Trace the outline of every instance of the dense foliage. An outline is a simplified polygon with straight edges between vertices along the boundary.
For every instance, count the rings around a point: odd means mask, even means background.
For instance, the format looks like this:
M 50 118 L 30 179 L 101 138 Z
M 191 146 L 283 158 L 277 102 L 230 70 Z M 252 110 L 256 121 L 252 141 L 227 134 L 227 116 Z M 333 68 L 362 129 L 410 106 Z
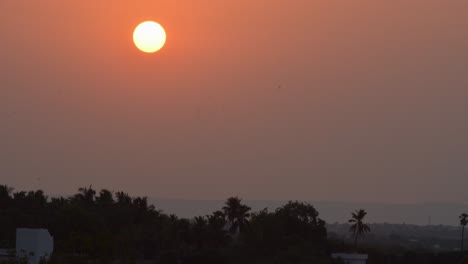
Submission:
M 54 237 L 55 249 L 50 264 L 59 263 L 136 263 L 185 264 L 209 263 L 224 264 L 245 263 L 249 264 L 316 263 L 336 263 L 330 257 L 331 252 L 364 252 L 369 255 L 368 264 L 393 263 L 409 264 L 422 263 L 468 263 L 468 258 L 461 262 L 460 252 L 437 252 L 414 248 L 389 246 L 381 243 L 381 239 L 373 239 L 373 234 L 364 237 L 358 248 L 355 248 L 356 234 L 364 235 L 359 229 L 378 233 L 381 228 L 377 225 L 366 226 L 362 221 L 365 214 L 359 211 L 352 214 L 351 225 L 329 225 L 334 232 L 327 237 L 326 223 L 319 218 L 319 214 L 313 206 L 305 202 L 291 201 L 273 211 L 263 210 L 254 212 L 237 197 L 228 198 L 223 208 L 208 215 L 187 219 L 165 214 L 149 204 L 146 197 L 131 197 L 126 192 L 97 191 L 90 187 L 79 189 L 77 193 L 69 197 L 47 197 L 42 191 L 16 192 L 7 186 L 0 185 L 0 248 L 15 248 L 15 228 L 47 228 Z M 352 239 L 339 236 L 341 229 Z M 388 237 L 394 240 L 396 235 L 391 231 Z M 9 264 L 24 263 L 12 259 Z M 412 234 L 407 229 L 405 233 Z
M 273 212 L 263 211 L 254 213 L 236 197 L 227 198 L 225 206 L 209 215 L 197 217 L 193 219 L 184 219 L 158 211 L 153 205 L 149 205 L 146 197 L 130 197 L 127 193 L 121 192 L 114 193 L 105 189 L 98 192 L 91 187 L 79 189 L 78 193 L 69 197 L 48 198 L 42 191 L 16 192 L 6 186 L 0 186 L 0 248 L 14 248 L 15 232 L 16 228 L 48 228 L 55 241 L 54 260 L 59 263 L 82 263 L 92 260 L 101 263 L 109 263 L 117 259 L 126 263 L 133 263 L 138 260 L 150 260 L 155 263 L 245 263 L 256 260 L 272 260 L 278 263 L 298 263 L 303 260 L 314 260 L 328 263 L 325 222 L 318 217 L 318 213 L 310 203 L 290 202 Z

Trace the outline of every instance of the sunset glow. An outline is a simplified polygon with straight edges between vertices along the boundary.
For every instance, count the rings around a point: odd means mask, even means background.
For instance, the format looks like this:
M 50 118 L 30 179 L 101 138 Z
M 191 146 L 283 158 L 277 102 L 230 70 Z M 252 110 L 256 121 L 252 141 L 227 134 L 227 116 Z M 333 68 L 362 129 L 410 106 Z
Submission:
M 143 196 L 191 201 L 221 201 L 233 194 L 248 200 L 289 201 L 333 201 L 346 203 L 336 213 L 323 215 L 331 222 L 348 220 L 351 210 L 368 209 L 371 222 L 389 222 L 427 225 L 430 212 L 434 228 L 438 224 L 459 225 L 458 215 L 468 210 L 468 121 L 468 73 L 468 1 L 414 0 L 410 1 L 270 0 L 225 0 L 51 1 L 0 0 L 0 119 L 0 184 L 15 188 L 11 193 L 41 189 L 46 193 L 72 195 L 81 187 L 105 188 Z M 190 202 L 186 210 L 204 216 L 221 208 L 208 205 L 205 212 Z M 441 204 L 452 202 L 465 206 L 449 214 Z M 14 231 L 0 230 L 0 242 L 3 234 L 14 239 Z M 381 205 L 403 204 L 402 212 Z M 1 215 L 0 227 L 11 226 L 8 219 Z M 180 217 L 194 215 L 168 210 Z M 420 210 L 406 205 L 424 203 Z M 438 204 L 434 210 L 425 205 L 432 202 Z M 273 204 L 254 208 L 270 208 L 274 214 Z
M 137 48 L 144 52 L 149 53 L 153 53 L 161 49 L 164 45 L 166 41 L 166 34 L 164 28 L 159 24 L 155 22 L 151 21 L 147 21 L 138 25 L 135 29 L 133 35 L 133 39 L 135 44 Z

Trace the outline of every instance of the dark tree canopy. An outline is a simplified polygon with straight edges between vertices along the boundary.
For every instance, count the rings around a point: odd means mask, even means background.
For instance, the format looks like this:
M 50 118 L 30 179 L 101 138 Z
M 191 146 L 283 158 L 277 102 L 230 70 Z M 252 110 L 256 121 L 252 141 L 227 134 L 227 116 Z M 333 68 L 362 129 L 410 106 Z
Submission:
M 161 264 L 178 263 L 228 264 L 245 263 L 249 264 L 266 263 L 313 263 L 332 264 L 330 253 L 337 251 L 353 251 L 354 247 L 343 242 L 329 241 L 325 222 L 319 217 L 319 213 L 310 203 L 291 201 L 273 211 L 266 209 L 255 212 L 238 197 L 231 197 L 227 199 L 224 206 L 211 214 L 188 219 L 166 214 L 149 203 L 147 197 L 133 197 L 122 191 L 114 192 L 104 189 L 97 191 L 92 186 L 80 188 L 77 193 L 68 197 L 49 197 L 40 190 L 32 191 L 16 191 L 6 185 L 0 185 L 0 248 L 14 248 L 15 228 L 47 228 L 54 238 L 55 246 L 51 263 L 112 263 L 117 260 L 121 263 L 135 263 L 143 260 Z M 377 251 L 370 251 L 374 260 L 385 259 L 386 262 L 372 262 L 368 263 L 426 263 L 431 258 L 424 254 L 417 255 L 399 254 L 398 257 L 382 254 Z M 352 213 L 351 228 L 353 234 L 362 234 L 369 230 L 363 222 L 366 213 L 363 209 Z M 443 261 L 434 263 L 453 263 L 453 257 L 440 255 Z M 467 219 L 460 217 L 462 227 Z
M 324 241 L 326 234 L 325 223 L 318 218 L 318 212 L 310 205 L 297 202 L 291 202 L 273 213 L 262 211 L 252 215 L 250 207 L 242 203 L 239 197 L 231 197 L 226 200 L 225 206 L 209 215 L 187 219 L 165 214 L 149 204 L 147 197 L 133 197 L 122 191 L 114 192 L 104 189 L 97 191 L 92 186 L 79 188 L 77 193 L 69 197 L 48 197 L 40 190 L 26 192 L 22 191 L 16 192 L 8 186 L 0 185 L 0 227 L 0 240 L 2 247 L 14 247 L 15 229 L 20 227 L 49 229 L 55 240 L 55 249 L 54 258 L 58 263 L 91 260 L 96 260 L 100 263 L 108 263 L 116 259 L 132 262 L 139 259 L 153 259 L 161 263 L 224 263 L 231 259 L 245 256 L 249 259 L 256 256 L 258 252 L 247 253 L 259 243 L 265 243 L 264 248 L 286 248 L 292 242 L 296 243 L 318 241 Z M 263 238 L 257 237 L 260 233 L 264 234 Z

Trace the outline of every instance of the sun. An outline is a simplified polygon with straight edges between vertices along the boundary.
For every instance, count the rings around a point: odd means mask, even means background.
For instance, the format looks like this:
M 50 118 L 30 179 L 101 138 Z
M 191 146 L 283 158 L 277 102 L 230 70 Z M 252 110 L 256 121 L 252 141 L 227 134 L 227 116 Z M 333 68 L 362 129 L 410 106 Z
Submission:
M 139 24 L 135 29 L 133 33 L 133 40 L 137 48 L 142 51 L 148 53 L 153 53 L 161 49 L 165 45 L 166 39 L 166 34 L 164 28 L 159 24 L 153 21 L 146 21 Z

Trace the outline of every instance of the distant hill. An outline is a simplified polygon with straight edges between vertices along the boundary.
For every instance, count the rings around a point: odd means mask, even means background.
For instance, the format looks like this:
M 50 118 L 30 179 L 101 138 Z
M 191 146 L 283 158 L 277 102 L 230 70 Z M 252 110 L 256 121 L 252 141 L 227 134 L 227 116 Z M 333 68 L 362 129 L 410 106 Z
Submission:
M 368 212 L 367 221 L 371 223 L 385 223 L 402 224 L 425 225 L 449 225 L 456 226 L 459 224 L 458 217 L 462 212 L 468 212 L 468 204 L 443 203 L 411 204 L 395 204 L 373 203 L 336 202 L 316 201 L 308 201 L 319 211 L 320 217 L 328 223 L 343 223 L 348 220 L 351 212 L 356 209 L 363 208 Z M 175 214 L 182 217 L 190 218 L 201 215 L 205 215 L 222 208 L 224 200 L 184 200 L 170 199 L 150 198 L 149 201 L 156 206 L 156 208 L 170 214 Z M 252 207 L 255 212 L 266 207 L 271 211 L 287 202 L 288 201 L 258 200 L 245 200 L 245 203 Z

